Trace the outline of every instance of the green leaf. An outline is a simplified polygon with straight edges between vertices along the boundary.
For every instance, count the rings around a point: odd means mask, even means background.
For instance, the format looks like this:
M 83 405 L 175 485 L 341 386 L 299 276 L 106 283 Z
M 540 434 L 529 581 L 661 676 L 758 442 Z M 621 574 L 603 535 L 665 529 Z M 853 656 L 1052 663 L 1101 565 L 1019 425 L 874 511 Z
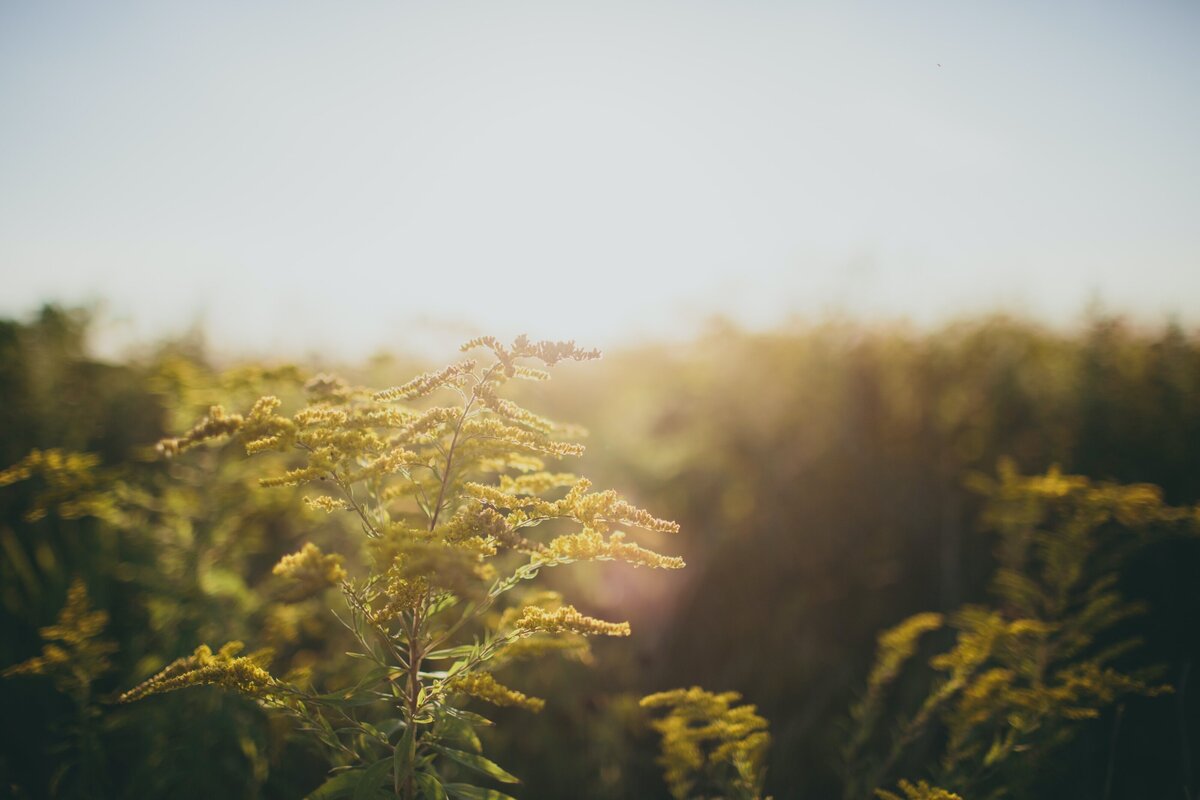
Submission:
M 379 721 L 375 727 L 390 738 L 404 727 L 404 721 L 402 717 L 395 717 Z
M 347 708 L 365 705 L 378 701 L 380 697 L 385 696 L 374 690 L 367 691 L 360 687 L 322 695 L 315 695 L 311 698 L 324 704 Z
M 483 726 L 487 727 L 494 726 L 495 723 L 489 719 L 473 712 L 446 705 L 441 708 L 448 716 L 458 718 L 477 726 Z
M 359 729 L 364 729 L 380 741 L 386 741 L 387 739 L 386 735 L 369 723 L 365 722 L 358 722 Z
M 426 800 L 447 800 L 447 794 L 440 780 L 435 776 L 429 773 L 419 773 L 416 777 L 416 781 L 425 799 Z
M 361 770 L 356 769 L 341 772 L 327 779 L 324 783 L 311 793 L 306 796 L 305 800 L 335 800 L 348 797 L 358 782 L 361 776 Z
M 455 800 L 516 800 L 511 796 L 493 789 L 488 789 L 467 784 L 454 783 L 444 785 L 445 790 L 449 797 Z
M 520 783 L 519 779 L 504 770 L 496 764 L 483 756 L 453 749 L 430 743 L 430 747 L 454 761 L 464 766 L 477 771 L 494 779 L 506 783 Z
M 412 756 L 414 751 L 413 742 L 415 734 L 415 725 L 409 724 L 403 735 L 396 745 L 393 758 L 394 781 L 397 786 L 404 782 L 413 769 Z
M 435 660 L 454 659 L 471 655 L 476 646 L 473 645 L 463 645 L 455 647 L 437 650 L 424 655 L 427 660 Z
M 355 789 L 352 800 L 370 800 L 375 796 L 391 766 L 391 759 L 384 759 L 373 764 L 361 772 L 361 778 Z
M 463 745 L 466 750 L 475 753 L 482 753 L 482 745 L 471 723 L 462 719 L 447 716 L 442 719 L 443 736 L 449 740 Z

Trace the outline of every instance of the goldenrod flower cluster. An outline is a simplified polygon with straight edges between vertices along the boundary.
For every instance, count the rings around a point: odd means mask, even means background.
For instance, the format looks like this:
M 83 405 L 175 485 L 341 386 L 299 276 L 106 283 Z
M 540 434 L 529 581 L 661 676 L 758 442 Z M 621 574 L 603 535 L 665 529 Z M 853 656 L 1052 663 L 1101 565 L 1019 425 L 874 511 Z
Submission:
M 502 451 L 514 448 L 556 457 L 581 456 L 584 452 L 584 445 L 576 443 L 552 440 L 539 431 L 526 429 L 508 424 L 495 417 L 477 418 L 467 420 L 462 429 L 463 435 L 480 443 L 490 443 L 493 447 L 477 447 L 485 453 L 498 445 Z
M 735 705 L 742 699 L 738 692 L 712 693 L 697 686 L 648 695 L 641 700 L 641 706 L 650 709 L 668 709 L 667 715 L 651 724 L 662 735 L 662 753 L 659 762 L 663 767 L 669 789 L 677 800 L 707 796 L 753 800 L 759 799 L 765 774 L 764 767 L 770 740 L 767 721 L 757 714 L 754 705 Z
M 683 558 L 665 556 L 626 540 L 623 532 L 614 532 L 606 539 L 597 531 L 585 528 L 581 533 L 556 537 L 547 547 L 539 553 L 539 558 L 549 563 L 579 561 L 616 560 L 638 566 L 667 569 L 679 569 L 685 566 Z
M 906 780 L 901 780 L 898 785 L 904 797 L 893 792 L 879 789 L 875 791 L 879 800 L 963 800 L 958 794 L 930 785 L 924 780 L 914 784 Z
M 319 373 L 304 383 L 304 390 L 316 401 L 330 401 L 343 402 L 349 398 L 353 393 L 349 386 L 339 377 L 325 373 Z
M 940 628 L 943 623 L 942 615 L 934 613 L 921 613 L 910 617 L 898 625 L 883 632 L 878 638 L 878 655 L 868 681 L 869 691 L 875 692 L 894 681 L 901 667 L 915 652 L 919 638 L 925 633 Z
M 158 447 L 160 451 L 169 456 L 177 455 L 188 448 L 209 440 L 233 434 L 241 428 L 245 419 L 239 414 L 228 415 L 222 406 L 217 405 L 210 408 L 209 414 L 181 437 L 165 439 L 159 442 Z
M 388 742 L 364 741 L 354 708 L 370 701 L 393 705 L 403 729 L 412 732 L 410 752 L 454 712 L 449 706 L 455 694 L 538 711 L 544 702 L 499 684 L 489 671 L 503 663 L 544 652 L 563 651 L 587 659 L 587 635 L 629 636 L 630 625 L 589 618 L 556 597 L 536 597 L 518 611 L 500 612 L 503 595 L 537 576 L 541 569 L 580 560 L 618 560 L 637 566 L 677 569 L 684 563 L 629 542 L 616 525 L 674 534 L 679 526 L 632 505 L 612 491 L 593 491 L 588 480 L 546 466 L 555 459 L 583 454 L 583 445 L 569 440 L 576 431 L 525 409 L 500 395 L 508 379 L 543 380 L 547 374 L 522 362 L 536 359 L 548 368 L 564 360 L 585 361 L 599 357 L 599 351 L 581 349 L 572 342 L 536 342 L 522 336 L 507 346 L 488 336 L 468 342 L 463 349 L 486 348 L 495 358 L 486 365 L 468 359 L 377 392 L 323 374 L 306 383 L 306 404 L 285 412 L 279 398 L 262 396 L 244 416 L 215 407 L 185 435 L 164 441 L 159 448 L 172 456 L 204 441 L 235 435 L 249 455 L 277 452 L 273 474 L 260 478 L 261 487 L 296 486 L 320 481 L 321 491 L 306 500 L 309 509 L 346 514 L 363 536 L 369 575 L 349 581 L 340 556 L 324 553 L 312 542 L 281 560 L 273 570 L 291 599 L 301 599 L 332 585 L 340 587 L 350 611 L 344 619 L 365 657 L 379 666 L 340 699 L 361 701 L 346 706 L 336 727 L 325 717 L 329 704 L 293 687 L 281 687 L 254 658 L 235 658 L 235 647 L 213 654 L 204 646 L 123 696 L 126 701 L 189 685 L 220 684 L 281 703 L 329 746 L 368 759 L 362 751 Z M 268 618 L 268 635 L 282 644 L 298 634 L 296 615 L 276 614 Z M 534 538 L 538 524 L 552 520 L 577 524 L 581 530 L 546 541 Z M 402 796 L 417 796 L 411 775 Z
M 523 693 L 500 684 L 489 672 L 474 672 L 450 678 L 442 685 L 446 691 L 464 694 L 498 706 L 520 707 L 538 713 L 544 706 L 545 700 L 528 696 Z
M 490 349 L 504 369 L 507 377 L 513 377 L 521 367 L 515 363 L 517 358 L 536 358 L 551 367 L 563 360 L 583 361 L 601 358 L 600 350 L 584 350 L 576 346 L 574 341 L 557 342 L 551 341 L 532 342 L 523 334 L 508 347 L 503 346 L 495 337 L 485 336 L 470 340 L 462 345 L 461 350 L 465 352 L 482 346 Z
M 883 713 L 885 690 L 895 681 L 904 665 L 915 653 L 920 638 L 926 633 L 940 628 L 944 623 L 943 615 L 931 613 L 922 613 L 914 615 L 879 635 L 876 659 L 868 679 L 866 694 L 851 707 L 851 718 L 856 726 L 847 744 L 845 755 L 847 762 L 853 762 L 873 732 L 873 728 Z
M 268 653 L 260 653 L 245 657 L 236 657 L 245 646 L 240 642 L 229 642 L 214 654 L 206 644 L 198 647 L 191 656 L 177 659 L 151 678 L 120 696 L 119 702 L 125 703 L 191 686 L 216 685 L 255 697 L 268 697 L 280 693 L 283 686 L 262 667 L 261 662 L 270 658 Z
M 469 495 L 480 501 L 508 512 L 507 521 L 510 527 L 523 527 L 551 519 L 571 519 L 594 531 L 608 533 L 614 525 L 626 525 L 657 532 L 678 533 L 678 523 L 657 518 L 646 511 L 629 504 L 613 490 L 590 493 L 591 482 L 585 478 L 575 482 L 565 496 L 554 502 L 518 491 L 522 487 L 515 480 L 499 487 L 467 482 L 464 488 Z M 531 483 L 536 479 L 532 476 L 523 476 Z
M 89 473 L 100 462 L 96 455 L 67 452 L 57 449 L 40 450 L 34 448 L 20 462 L 0 471 L 0 486 L 5 486 L 28 479 L 36 474 L 40 476 L 52 485 L 61 485 L 73 488 L 80 484 L 90 485 Z
M 310 542 L 305 544 L 298 552 L 284 556 L 274 567 L 272 573 L 287 582 L 289 598 L 300 599 L 317 593 L 326 588 L 339 585 L 348 576 L 342 565 L 343 560 L 340 555 L 323 553 L 320 548 Z
M 514 630 L 520 633 L 574 633 L 584 635 L 630 636 L 631 630 L 628 622 L 614 623 L 583 615 L 571 605 L 565 605 L 552 611 L 538 606 L 531 606 L 524 608 L 520 617 L 514 625 Z
M 1043 475 L 1023 476 L 1008 462 L 1001 464 L 997 480 L 974 478 L 975 487 L 989 498 L 983 518 L 997 534 L 999 566 L 992 583 L 996 606 L 968 605 L 945 618 L 954 637 L 951 646 L 927 662 L 937 675 L 930 692 L 895 738 L 891 756 L 863 788 L 868 790 L 885 781 L 904 747 L 920 739 L 929 728 L 940 723 L 944 734 L 937 782 L 965 789 L 982 774 L 997 775 L 1010 759 L 1012 769 L 1070 739 L 1079 721 L 1098 718 L 1103 710 L 1129 696 L 1153 696 L 1170 690 L 1111 666 L 1116 655 L 1129 652 L 1137 643 L 1111 640 L 1114 626 L 1141 611 L 1118 594 L 1113 555 L 1125 552 L 1143 535 L 1199 527 L 1194 509 L 1167 507 L 1158 488 L 1144 485 L 1123 486 L 1065 474 L 1055 467 Z M 879 720 L 883 689 L 896 679 L 901 664 L 913 655 L 919 636 L 942 625 L 940 614 L 918 614 L 883 634 L 864 700 L 853 711 L 859 727 L 847 751 L 851 765 L 873 734 L 869 727 Z M 947 791 L 918 784 L 900 784 L 906 798 L 953 797 Z M 898 794 L 882 792 L 879 797 L 901 800 Z
M 1161 488 L 1150 484 L 1119 484 L 1103 481 L 1093 481 L 1084 476 L 1063 474 L 1057 465 L 1043 474 L 1027 476 L 1019 474 L 1012 460 L 1004 460 L 999 464 L 997 481 L 976 475 L 971 481 L 976 489 L 991 499 L 984 519 L 996 529 L 1035 525 L 1040 521 L 1074 519 L 1093 528 L 1111 519 L 1126 528 L 1142 530 L 1155 525 L 1200 527 L 1200 505 L 1192 507 L 1173 507 L 1165 504 Z
M 475 369 L 476 361 L 468 360 L 463 362 L 449 365 L 440 371 L 425 373 L 400 386 L 394 387 L 375 393 L 372 398 L 379 401 L 390 401 L 399 399 L 410 400 L 425 396 L 446 385 L 460 386 L 465 385 L 466 378 Z
M 0 675 L 8 677 L 44 675 L 52 678 L 59 690 L 82 699 L 95 678 L 112 668 L 110 657 L 117 649 L 115 643 L 100 637 L 109 620 L 107 611 L 91 609 L 85 583 L 77 578 L 69 588 L 66 602 L 54 624 L 41 628 L 40 635 L 45 643 L 40 655 L 6 668 Z
M 87 515 L 102 516 L 113 509 L 112 500 L 106 493 L 98 490 L 99 481 L 96 472 L 100 462 L 99 457 L 93 454 L 72 452 L 55 449 L 33 449 L 19 462 L 0 472 L 0 487 L 36 478 L 45 486 L 35 497 L 33 505 L 25 514 L 25 520 L 35 522 L 45 517 L 52 508 L 62 517 L 70 519 Z
M 338 511 L 343 511 L 349 509 L 346 501 L 333 498 L 327 495 L 318 495 L 305 497 L 305 504 L 310 509 L 327 513 L 332 513 Z
M 517 476 L 500 475 L 499 491 L 505 494 L 534 496 L 543 494 L 559 488 L 573 487 L 580 480 L 577 475 L 570 473 L 553 473 L 539 470 L 531 473 Z
M 385 622 L 398 618 L 405 612 L 417 606 L 430 590 L 429 581 L 423 577 L 405 577 L 400 564 L 394 564 L 392 568 L 386 573 L 384 587 L 377 595 L 371 607 L 376 619 Z

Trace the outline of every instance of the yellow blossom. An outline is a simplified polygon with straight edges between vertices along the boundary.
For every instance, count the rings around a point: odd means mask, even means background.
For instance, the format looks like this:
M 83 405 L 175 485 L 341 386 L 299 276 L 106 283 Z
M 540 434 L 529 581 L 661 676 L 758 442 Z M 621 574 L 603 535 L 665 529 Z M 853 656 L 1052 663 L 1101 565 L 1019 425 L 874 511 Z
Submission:
M 301 599 L 331 586 L 336 586 L 346 579 L 347 574 L 342 565 L 343 560 L 340 555 L 323 553 L 320 548 L 311 543 L 306 543 L 298 552 L 284 556 L 273 568 L 273 574 L 283 579 L 288 586 L 288 595 L 290 599 Z
M 537 606 L 530 606 L 523 609 L 521 616 L 513 626 L 516 631 L 526 633 L 542 632 L 555 633 L 575 633 L 586 635 L 630 636 L 631 631 L 628 622 L 613 623 L 586 616 L 569 604 L 551 611 Z
M 40 629 L 40 635 L 45 643 L 41 654 L 5 669 L 0 675 L 7 677 L 42 675 L 50 676 L 59 690 L 81 698 L 86 695 L 92 682 L 112 667 L 109 657 L 117 651 L 115 643 L 100 637 L 109 620 L 107 612 L 100 610 L 92 610 L 85 583 L 77 578 L 69 588 L 66 602 L 55 623 Z
M 934 613 L 919 613 L 908 618 L 898 625 L 885 631 L 879 636 L 878 653 L 876 661 L 868 681 L 869 690 L 876 691 L 893 681 L 903 663 L 909 659 L 915 651 L 918 640 L 924 633 L 938 629 L 943 623 L 942 615 Z
M 914 784 L 906 780 L 901 780 L 898 785 L 904 796 L 885 790 L 876 790 L 876 796 L 882 800 L 963 800 L 958 794 L 937 787 L 931 786 L 924 780 Z
M 674 797 L 683 800 L 693 797 L 693 790 L 697 784 L 724 785 L 725 792 L 722 796 L 744 798 L 759 798 L 764 779 L 764 766 L 770 740 L 765 719 L 757 714 L 754 705 L 736 705 L 741 698 L 737 692 L 711 693 L 697 686 L 648 695 L 640 700 L 643 708 L 669 710 L 666 716 L 653 722 L 653 727 L 662 735 L 662 754 L 658 761 L 664 768 L 666 781 Z
M 240 414 L 227 414 L 222 406 L 217 405 L 210 408 L 209 414 L 181 437 L 163 439 L 158 444 L 158 450 L 169 456 L 177 455 L 188 448 L 205 441 L 233 434 L 241 428 L 245 420 Z
M 538 559 L 550 562 L 617 560 L 637 566 L 668 569 L 679 569 L 685 566 L 682 558 L 665 556 L 631 542 L 626 542 L 623 532 L 614 532 L 606 539 L 598 532 L 585 528 L 581 533 L 558 536 L 538 555 Z
M 442 685 L 446 691 L 464 694 L 498 706 L 509 706 L 518 707 L 537 712 L 544 708 L 545 700 L 532 697 L 498 683 L 489 672 L 475 672 L 459 676 L 452 677 Z
M 410 400 L 427 395 L 444 385 L 460 385 L 463 377 L 470 374 L 477 364 L 474 360 L 469 360 L 455 364 L 452 364 L 436 372 L 429 372 L 421 375 L 400 386 L 394 387 L 375 393 L 373 399 L 380 401 L 391 401 L 399 399 Z
M 176 660 L 146 681 L 120 696 L 119 702 L 125 703 L 191 686 L 216 685 L 252 696 L 265 697 L 278 693 L 283 686 L 262 667 L 261 662 L 269 659 L 269 653 L 259 653 L 244 657 L 236 657 L 243 648 L 242 642 L 230 642 L 223 646 L 215 655 L 207 645 L 199 646 L 191 656 Z

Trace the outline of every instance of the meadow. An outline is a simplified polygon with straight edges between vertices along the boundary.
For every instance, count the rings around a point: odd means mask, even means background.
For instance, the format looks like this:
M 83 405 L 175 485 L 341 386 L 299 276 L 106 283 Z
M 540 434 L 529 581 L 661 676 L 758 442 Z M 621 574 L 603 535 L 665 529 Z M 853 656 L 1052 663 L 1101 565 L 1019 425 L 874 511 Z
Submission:
M 88 314 L 49 306 L 26 319 L 0 321 L 0 790 L 15 798 L 407 797 L 530 798 L 1188 798 L 1198 790 L 1200 700 L 1189 685 L 1200 646 L 1200 458 L 1200 335 L 1175 325 L 1146 327 L 1101 314 L 1067 330 L 1002 316 L 965 319 L 933 330 L 836 320 L 752 333 L 721 322 L 687 344 L 649 343 L 597 356 L 586 344 L 482 340 L 436 364 L 396 352 L 356 364 L 221 362 L 196 337 L 156 343 L 115 362 L 90 352 Z

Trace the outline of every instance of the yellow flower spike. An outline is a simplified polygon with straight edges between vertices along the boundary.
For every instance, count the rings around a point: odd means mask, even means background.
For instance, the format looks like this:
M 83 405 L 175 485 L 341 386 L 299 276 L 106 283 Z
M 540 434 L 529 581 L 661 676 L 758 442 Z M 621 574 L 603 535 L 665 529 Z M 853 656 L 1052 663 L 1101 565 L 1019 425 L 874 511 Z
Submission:
M 662 752 L 658 761 L 664 769 L 664 777 L 673 796 L 681 800 L 693 797 L 693 788 L 701 782 L 708 784 L 715 780 L 727 782 L 723 796 L 759 798 L 765 777 L 765 761 L 770 742 L 767 721 L 757 714 L 754 705 L 736 705 L 742 697 L 737 692 L 711 693 L 697 686 L 652 694 L 641 699 L 640 706 L 649 709 L 667 709 L 667 715 L 650 723 L 662 736 Z
M 336 586 L 346 579 L 347 574 L 342 565 L 343 559 L 341 555 L 324 553 L 313 543 L 307 543 L 296 553 L 284 556 L 272 570 L 273 574 L 283 579 L 288 585 L 288 598 L 294 600 L 303 599 L 331 586 Z
M 871 691 L 877 691 L 892 682 L 896 677 L 901 667 L 915 652 L 919 638 L 924 634 L 937 629 L 943 625 L 944 619 L 942 615 L 935 613 L 919 613 L 908 618 L 896 626 L 885 631 L 879 636 L 878 652 L 875 663 L 868 681 L 868 686 Z
M 903 793 L 903 797 L 893 792 L 882 790 L 876 790 L 876 796 L 882 800 L 963 800 L 959 795 L 944 789 L 932 786 L 923 780 L 915 784 L 905 780 L 900 780 L 898 786 Z
M 118 650 L 115 643 L 100 637 L 109 619 L 107 611 L 91 609 L 86 586 L 82 579 L 76 579 L 69 588 L 67 599 L 54 624 L 43 627 L 39 632 L 44 642 L 41 654 L 5 669 L 0 676 L 9 677 L 44 675 L 50 677 L 60 691 L 78 696 L 86 695 L 93 681 L 112 667 L 110 656 Z
M 545 703 L 542 699 L 529 696 L 498 683 L 489 672 L 476 672 L 465 675 L 453 677 L 441 684 L 446 691 L 464 694 L 498 706 L 518 707 L 537 712 L 541 711 Z
M 168 456 L 177 455 L 189 448 L 205 441 L 234 434 L 243 426 L 245 419 L 240 414 L 227 414 L 221 405 L 211 407 L 208 415 L 181 437 L 162 439 L 157 446 L 159 451 Z
M 556 537 L 537 557 L 548 562 L 559 561 L 592 561 L 613 560 L 622 561 L 637 567 L 641 566 L 664 569 L 679 569 L 685 566 L 683 559 L 678 557 L 665 556 L 631 542 L 626 542 L 624 533 L 614 532 L 607 539 L 598 532 L 586 528 L 580 533 Z
M 613 623 L 586 616 L 569 604 L 553 610 L 548 610 L 535 605 L 524 608 L 520 617 L 514 625 L 514 630 L 520 633 L 546 632 L 551 633 L 573 633 L 588 635 L 630 636 L 631 630 L 628 622 Z
M 237 657 L 243 646 L 241 642 L 229 642 L 214 655 L 208 646 L 200 645 L 191 656 L 176 660 L 152 677 L 119 697 L 119 703 L 128 703 L 153 695 L 160 694 L 192 686 L 214 685 L 233 690 L 246 695 L 265 698 L 279 693 L 283 686 L 260 665 L 261 655 Z
M 425 396 L 446 385 L 460 385 L 463 378 L 475 369 L 477 363 L 471 359 L 455 364 L 451 364 L 439 371 L 425 373 L 400 386 L 394 387 L 375 393 L 372 398 L 377 401 L 387 402 L 401 399 L 410 400 Z

